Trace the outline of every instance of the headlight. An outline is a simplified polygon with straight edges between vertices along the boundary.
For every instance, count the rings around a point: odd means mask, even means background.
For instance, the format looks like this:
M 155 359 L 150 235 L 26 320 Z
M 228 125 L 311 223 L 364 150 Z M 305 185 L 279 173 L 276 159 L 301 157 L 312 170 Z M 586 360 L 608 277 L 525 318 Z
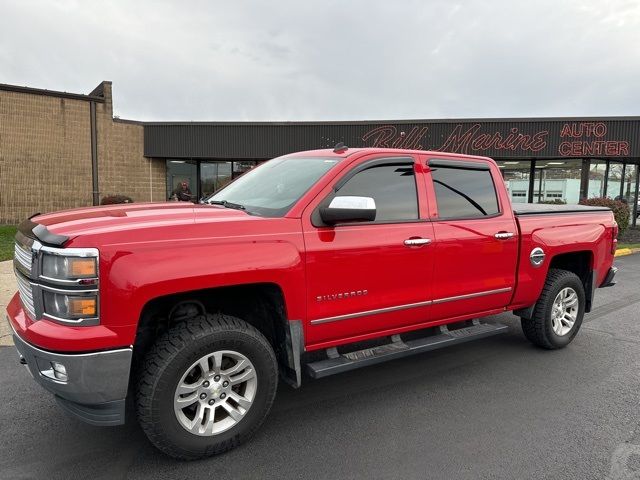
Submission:
M 74 257 L 58 255 L 50 255 L 46 254 L 43 256 L 42 273 L 45 277 L 62 280 L 71 280 L 97 277 L 97 265 L 96 258 L 90 257 Z
M 39 291 L 34 296 L 38 305 L 36 309 L 42 317 L 60 323 L 78 326 L 88 326 L 100 324 L 99 313 L 100 308 L 99 287 L 99 251 L 94 248 L 55 248 L 44 246 L 40 248 L 41 259 L 37 264 L 39 283 L 33 287 Z
M 44 310 L 46 314 L 65 320 L 74 320 L 88 318 L 93 318 L 97 316 L 98 306 L 98 302 L 97 295 L 93 294 L 87 295 L 79 295 L 56 293 L 49 291 L 44 291 Z

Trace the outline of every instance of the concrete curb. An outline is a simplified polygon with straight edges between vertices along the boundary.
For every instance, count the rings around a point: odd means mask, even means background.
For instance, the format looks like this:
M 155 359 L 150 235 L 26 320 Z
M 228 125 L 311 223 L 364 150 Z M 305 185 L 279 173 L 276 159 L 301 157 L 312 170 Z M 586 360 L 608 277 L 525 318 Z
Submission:
M 615 251 L 615 257 L 617 257 L 640 253 L 640 248 L 622 248 Z

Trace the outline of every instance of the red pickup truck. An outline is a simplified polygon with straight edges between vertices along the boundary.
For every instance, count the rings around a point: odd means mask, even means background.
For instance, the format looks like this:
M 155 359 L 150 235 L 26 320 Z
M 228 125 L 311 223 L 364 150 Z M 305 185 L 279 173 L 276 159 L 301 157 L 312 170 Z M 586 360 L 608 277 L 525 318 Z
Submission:
M 525 204 L 512 208 L 498 165 L 488 158 L 437 152 L 337 147 L 333 150 L 301 152 L 271 160 L 242 176 L 201 203 L 131 204 L 80 209 L 36 216 L 22 223 L 16 237 L 14 266 L 20 290 L 8 305 L 8 318 L 21 359 L 38 383 L 54 394 L 62 409 L 94 425 L 123 424 L 128 399 L 151 443 L 171 456 L 188 459 L 223 452 L 239 444 L 258 429 L 273 404 L 279 379 L 297 388 L 305 373 L 315 378 L 504 332 L 507 326 L 477 319 L 511 310 L 520 318 L 525 337 L 542 348 L 555 349 L 568 345 L 578 332 L 585 312 L 592 308 L 595 288 L 613 285 L 617 224 L 607 208 Z

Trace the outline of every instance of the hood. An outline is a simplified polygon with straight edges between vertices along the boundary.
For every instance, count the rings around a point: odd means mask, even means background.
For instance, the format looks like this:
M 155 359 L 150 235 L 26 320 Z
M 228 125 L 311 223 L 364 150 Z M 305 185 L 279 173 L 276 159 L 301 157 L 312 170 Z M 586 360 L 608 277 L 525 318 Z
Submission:
M 179 226 L 204 221 L 211 222 L 241 220 L 247 220 L 255 218 L 242 211 L 225 208 L 221 206 L 203 205 L 196 205 L 186 202 L 166 202 L 164 203 L 138 203 L 113 205 L 69 210 L 36 216 L 30 219 L 32 223 L 43 225 L 51 234 L 67 237 L 71 239 L 80 235 L 90 235 L 133 230 L 143 228 Z

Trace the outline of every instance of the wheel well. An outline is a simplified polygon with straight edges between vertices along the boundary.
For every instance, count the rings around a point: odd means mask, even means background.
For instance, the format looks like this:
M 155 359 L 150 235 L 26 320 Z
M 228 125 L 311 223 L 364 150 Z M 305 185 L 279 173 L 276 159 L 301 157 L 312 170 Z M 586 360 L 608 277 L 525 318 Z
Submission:
M 258 329 L 272 345 L 280 366 L 287 366 L 287 353 L 286 346 L 288 323 L 283 292 L 278 285 L 267 283 L 222 287 L 186 292 L 160 297 L 149 301 L 143 309 L 138 324 L 134 346 L 134 364 L 138 364 L 157 337 L 168 330 L 174 322 L 207 313 L 222 313 L 240 318 Z
M 593 255 L 591 251 L 577 251 L 558 255 L 552 258 L 549 268 L 561 269 L 575 273 L 580 279 L 584 287 L 586 299 L 585 311 L 589 312 L 591 309 L 593 294 L 594 283 L 593 274 Z

